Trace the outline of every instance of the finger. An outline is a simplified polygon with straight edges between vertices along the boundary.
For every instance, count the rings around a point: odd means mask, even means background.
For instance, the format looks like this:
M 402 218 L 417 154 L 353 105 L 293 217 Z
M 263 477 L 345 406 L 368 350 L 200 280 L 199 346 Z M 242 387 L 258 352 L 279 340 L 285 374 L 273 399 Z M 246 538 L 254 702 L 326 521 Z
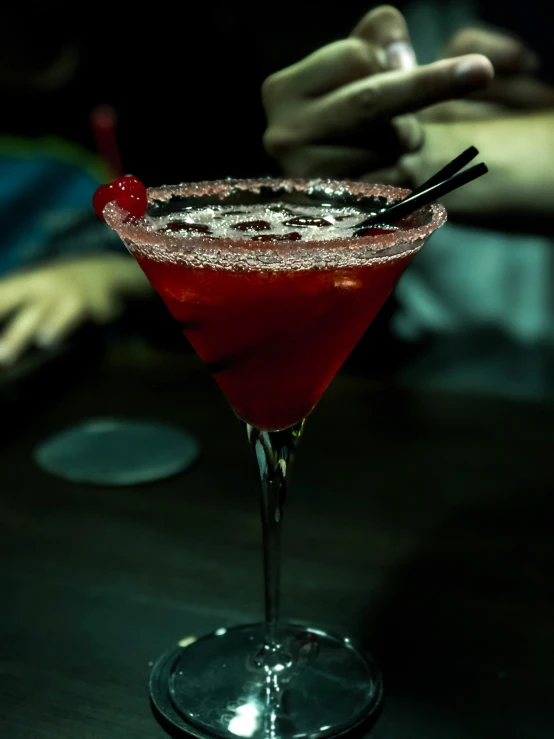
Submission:
M 4 365 L 9 365 L 14 363 L 33 343 L 34 338 L 44 319 L 44 305 L 41 303 L 28 306 L 18 311 L 8 324 L 0 337 L 0 363 Z
M 505 74 L 530 73 L 536 71 L 539 65 L 539 61 L 537 55 L 527 47 L 522 40 L 507 32 L 493 29 L 477 28 L 470 27 L 459 31 L 445 48 L 442 56 L 446 58 L 476 53 L 485 55 L 492 63 L 496 73 Z
M 97 304 L 92 312 L 92 318 L 95 323 L 103 325 L 109 323 L 122 315 L 124 311 L 124 305 L 123 301 L 115 297 Z
M 393 119 L 375 138 L 381 142 L 388 137 L 392 143 L 375 150 L 373 136 L 370 141 L 366 141 L 366 147 L 316 145 L 303 147 L 300 151 L 295 150 L 284 156 L 281 161 L 284 170 L 288 176 L 305 178 L 318 177 L 340 178 L 345 177 L 357 177 L 362 174 L 390 166 L 402 153 L 418 151 L 423 142 L 423 127 L 412 115 Z
M 483 95 L 488 101 L 516 110 L 543 109 L 554 107 L 554 87 L 548 85 L 543 82 L 528 75 L 515 75 L 509 78 L 497 77 Z M 481 99 L 478 94 L 476 99 Z
M 381 160 L 386 159 L 392 160 L 401 154 L 417 151 L 421 146 L 423 139 L 423 128 L 420 118 L 410 114 L 395 117 L 389 120 L 382 122 L 377 121 L 374 126 L 359 129 L 342 138 L 338 137 L 331 139 L 335 145 L 341 144 L 379 152 Z
M 278 160 L 289 176 L 305 177 L 331 175 L 320 171 L 318 158 L 310 156 L 308 161 L 304 161 L 304 153 L 309 149 L 315 152 L 333 151 L 333 160 L 337 160 L 337 166 L 332 168 L 338 177 L 343 169 L 345 174 L 354 175 L 357 171 L 356 158 L 369 164 L 377 153 L 377 159 L 380 165 L 385 161 L 392 161 L 401 154 L 418 151 L 423 141 L 423 129 L 421 121 L 413 115 L 396 116 L 382 124 L 378 123 L 369 130 L 349 130 L 343 137 L 335 136 L 326 140 L 315 135 L 311 141 L 299 142 L 296 137 L 301 125 L 293 124 L 288 131 L 275 126 L 267 130 L 264 136 L 264 145 L 268 154 Z M 344 155 L 344 167 L 340 166 L 340 155 Z
M 411 43 L 407 24 L 401 12 L 392 6 L 381 6 L 367 13 L 359 22 L 351 33 L 351 37 L 361 39 L 383 50 L 386 55 L 386 69 L 411 69 L 416 66 L 416 57 Z
M 412 189 L 413 184 L 409 179 L 405 170 L 400 164 L 394 164 L 390 166 L 379 169 L 373 170 L 364 174 L 360 177 L 360 181 L 372 184 L 388 185 L 410 189 Z
M 384 56 L 379 57 L 378 52 L 359 39 L 351 38 L 337 41 L 318 50 L 299 62 L 268 77 L 262 85 L 262 99 L 267 111 L 276 103 L 283 99 L 313 97 L 324 94 L 339 87 L 385 69 L 385 61 Z
M 81 324 L 87 319 L 87 310 L 86 305 L 81 299 L 67 297 L 57 304 L 52 310 L 36 332 L 35 342 L 38 346 L 45 347 L 51 346 L 61 342 L 68 336 Z
M 29 292 L 21 282 L 20 277 L 8 277 L 0 281 L 0 319 L 4 318 L 23 304 L 29 300 Z
M 310 103 L 306 108 L 302 117 L 295 119 L 293 128 L 283 131 L 273 131 L 274 137 L 298 143 L 314 143 L 319 140 L 331 140 L 335 137 L 343 138 L 359 131 L 366 131 L 377 124 L 396 116 L 417 111 L 430 105 L 446 100 L 464 97 L 487 86 L 494 76 L 492 65 L 487 58 L 479 55 L 471 55 L 453 60 L 445 60 L 417 68 L 411 72 L 401 71 L 388 72 L 353 83 Z
M 422 122 L 440 123 L 456 121 L 473 121 L 486 119 L 506 115 L 506 108 L 489 100 L 487 93 L 483 93 L 487 99 L 479 99 L 474 96 L 469 100 L 457 100 L 440 103 L 425 109 L 418 115 L 418 120 Z
M 88 297 L 88 312 L 92 320 L 98 324 L 106 324 L 118 317 L 124 311 L 124 304 L 118 293 L 113 290 L 105 288 L 102 284 L 98 288 L 90 291 Z
M 355 177 L 382 165 L 382 159 L 366 149 L 343 146 L 335 146 L 315 145 L 303 147 L 300 152 L 296 151 L 283 158 L 282 166 L 287 176 L 302 178 L 325 177 L 335 178 L 348 177 Z

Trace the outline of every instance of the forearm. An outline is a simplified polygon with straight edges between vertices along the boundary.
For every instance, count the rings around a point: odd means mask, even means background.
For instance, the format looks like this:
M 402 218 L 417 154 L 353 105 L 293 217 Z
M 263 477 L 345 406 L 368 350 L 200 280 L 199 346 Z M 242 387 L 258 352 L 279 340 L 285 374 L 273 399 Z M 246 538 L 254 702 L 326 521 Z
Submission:
M 552 233 L 554 226 L 554 111 L 486 120 L 434 123 L 425 123 L 425 142 L 420 152 L 405 158 L 404 165 L 410 180 L 416 185 L 424 181 L 460 151 L 473 144 L 478 148 L 489 169 L 489 173 L 443 198 L 451 219 L 480 225 L 517 230 Z

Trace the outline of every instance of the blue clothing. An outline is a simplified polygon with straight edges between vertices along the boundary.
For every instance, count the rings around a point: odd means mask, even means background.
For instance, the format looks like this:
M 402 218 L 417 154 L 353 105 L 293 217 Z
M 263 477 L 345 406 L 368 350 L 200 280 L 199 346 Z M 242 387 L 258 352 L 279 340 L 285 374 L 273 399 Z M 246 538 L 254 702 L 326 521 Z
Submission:
M 92 196 L 99 185 L 111 179 L 113 175 L 96 156 L 72 144 L 56 138 L 32 139 L 0 138 L 0 276 L 18 267 L 29 266 L 62 256 L 116 249 L 123 251 L 124 247 L 117 236 L 98 220 L 92 209 Z

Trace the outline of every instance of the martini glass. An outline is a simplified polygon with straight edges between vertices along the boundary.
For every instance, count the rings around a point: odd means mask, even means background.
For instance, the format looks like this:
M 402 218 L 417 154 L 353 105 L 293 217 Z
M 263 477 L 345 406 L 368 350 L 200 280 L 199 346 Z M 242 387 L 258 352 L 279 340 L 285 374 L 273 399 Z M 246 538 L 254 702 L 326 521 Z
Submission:
M 352 182 L 280 180 L 266 179 L 185 184 L 149 189 L 146 217 L 132 221 L 116 203 L 109 203 L 102 212 L 107 224 L 117 231 L 216 380 L 245 428 L 260 471 L 265 599 L 264 623 L 221 628 L 185 647 L 175 645 L 157 660 L 150 677 L 150 694 L 158 715 L 171 730 L 180 729 L 200 738 L 241 736 L 262 739 L 320 738 L 335 736 L 374 721 L 382 700 L 382 679 L 374 661 L 350 639 L 298 624 L 282 623 L 279 619 L 280 571 L 280 538 L 288 471 L 306 419 L 345 359 L 381 307 L 411 259 L 432 232 L 446 220 L 442 205 L 427 206 L 408 218 L 397 230 L 357 232 L 354 225 L 387 203 L 408 194 L 403 190 Z

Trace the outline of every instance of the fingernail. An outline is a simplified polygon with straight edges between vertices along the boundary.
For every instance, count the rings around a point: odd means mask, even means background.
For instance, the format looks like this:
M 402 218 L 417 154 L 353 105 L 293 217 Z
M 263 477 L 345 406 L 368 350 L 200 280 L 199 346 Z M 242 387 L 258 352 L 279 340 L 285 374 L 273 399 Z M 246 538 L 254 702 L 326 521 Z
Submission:
M 405 41 L 396 41 L 386 47 L 387 64 L 389 69 L 409 70 L 414 68 L 417 65 L 415 53 L 410 43 Z
M 453 75 L 455 80 L 461 87 L 473 89 L 484 85 L 489 80 L 489 75 L 485 67 L 482 63 L 471 60 L 465 60 L 460 62 L 455 66 Z

